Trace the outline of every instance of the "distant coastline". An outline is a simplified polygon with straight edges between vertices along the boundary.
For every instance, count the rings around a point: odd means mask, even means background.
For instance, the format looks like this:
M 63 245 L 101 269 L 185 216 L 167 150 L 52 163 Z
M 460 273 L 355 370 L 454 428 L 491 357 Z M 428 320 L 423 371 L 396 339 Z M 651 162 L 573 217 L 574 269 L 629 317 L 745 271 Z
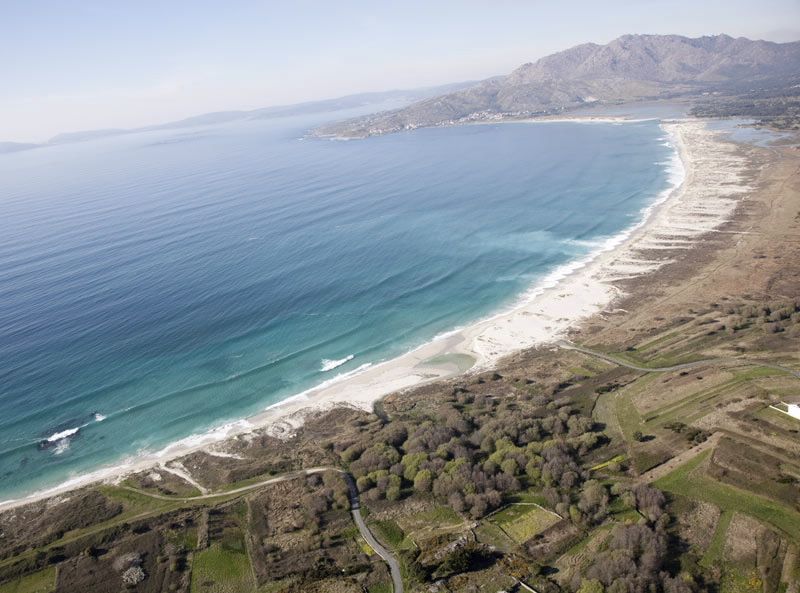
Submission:
M 390 393 L 468 372 L 489 369 L 501 358 L 530 347 L 545 345 L 566 335 L 575 325 L 610 306 L 621 293 L 615 281 L 646 274 L 668 262 L 645 258 L 641 252 L 667 248 L 688 248 L 703 235 L 728 220 L 736 206 L 736 197 L 718 197 L 714 204 L 698 203 L 711 186 L 737 176 L 745 163 L 730 143 L 720 141 L 720 133 L 709 131 L 700 120 L 663 121 L 662 126 L 674 149 L 671 187 L 648 206 L 636 224 L 613 237 L 588 256 L 562 266 L 527 291 L 513 307 L 465 327 L 448 332 L 399 357 L 373 365 L 362 365 L 351 371 L 337 375 L 317 386 L 270 406 L 260 413 L 175 442 L 154 453 L 127 459 L 120 464 L 83 474 L 54 487 L 41 490 L 26 497 L 0 502 L 0 510 L 23 504 L 102 480 L 113 480 L 194 451 L 220 445 L 232 436 L 263 428 L 273 436 L 290 436 L 307 415 L 319 413 L 339 405 L 346 405 L 368 410 L 380 399 Z M 697 161 L 697 154 L 704 154 L 702 164 Z

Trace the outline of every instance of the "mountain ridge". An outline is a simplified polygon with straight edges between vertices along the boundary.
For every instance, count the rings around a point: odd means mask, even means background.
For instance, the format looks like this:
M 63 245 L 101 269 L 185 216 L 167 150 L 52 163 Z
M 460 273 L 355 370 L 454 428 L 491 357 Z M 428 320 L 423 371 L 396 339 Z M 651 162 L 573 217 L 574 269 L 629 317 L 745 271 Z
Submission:
M 483 81 L 472 87 L 421 101 L 403 108 L 351 119 L 322 127 L 313 132 L 318 136 L 364 137 L 417 128 L 506 117 L 546 115 L 566 111 L 583 105 L 682 97 L 708 92 L 731 93 L 757 83 L 788 79 L 800 79 L 800 42 L 779 43 L 720 35 L 691 38 L 678 35 L 624 35 L 606 44 L 584 43 L 521 65 L 507 75 Z

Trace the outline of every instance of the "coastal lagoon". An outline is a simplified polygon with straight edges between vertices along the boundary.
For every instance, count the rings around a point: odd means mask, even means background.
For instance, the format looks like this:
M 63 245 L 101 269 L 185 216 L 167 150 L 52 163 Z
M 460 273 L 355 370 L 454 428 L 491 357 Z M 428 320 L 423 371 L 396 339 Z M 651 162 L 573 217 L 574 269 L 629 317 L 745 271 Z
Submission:
M 428 342 L 436 336 L 512 306 L 546 277 L 595 251 L 641 220 L 643 211 L 671 187 L 670 164 L 675 154 L 658 122 L 505 124 L 446 127 L 345 142 L 303 138 L 311 126 L 349 114 L 333 113 L 310 117 L 244 121 L 215 126 L 145 132 L 0 155 L 0 501 L 53 486 L 102 466 L 116 465 L 210 431 L 225 434 L 224 426 L 327 381 L 331 383 Z

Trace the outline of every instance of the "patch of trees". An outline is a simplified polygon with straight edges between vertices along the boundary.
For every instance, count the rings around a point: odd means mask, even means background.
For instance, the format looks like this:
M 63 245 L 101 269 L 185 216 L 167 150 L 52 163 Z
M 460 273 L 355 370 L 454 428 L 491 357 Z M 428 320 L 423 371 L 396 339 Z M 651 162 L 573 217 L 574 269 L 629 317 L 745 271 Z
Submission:
M 689 574 L 672 575 L 667 569 L 670 557 L 669 540 L 666 529 L 671 519 L 665 510 L 665 499 L 663 493 L 647 485 L 639 485 L 631 489 L 616 484 L 614 490 L 626 506 L 639 512 L 643 518 L 636 524 L 616 525 L 586 571 L 571 582 L 572 590 L 578 593 L 696 593 L 702 589 Z
M 731 334 L 756 324 L 760 325 L 766 333 L 771 334 L 781 333 L 790 329 L 794 334 L 800 327 L 800 302 L 794 300 L 757 305 L 753 304 L 727 307 L 724 312 L 729 315 L 730 319 L 722 328 L 727 327 Z
M 544 488 L 554 508 L 582 523 L 600 521 L 606 501 L 595 483 L 587 487 L 585 497 L 582 487 L 588 476 L 579 463 L 579 458 L 606 442 L 604 435 L 596 430 L 592 419 L 574 410 L 567 398 L 555 400 L 542 396 L 497 396 L 484 393 L 475 394 L 461 387 L 453 390 L 449 400 L 430 411 L 410 418 L 390 419 L 380 424 L 364 424 L 359 435 L 344 443 L 335 443 L 334 448 L 355 478 L 359 490 L 365 500 L 395 500 L 414 493 L 432 495 L 442 503 L 473 518 L 480 518 L 500 506 L 506 497 L 526 487 Z

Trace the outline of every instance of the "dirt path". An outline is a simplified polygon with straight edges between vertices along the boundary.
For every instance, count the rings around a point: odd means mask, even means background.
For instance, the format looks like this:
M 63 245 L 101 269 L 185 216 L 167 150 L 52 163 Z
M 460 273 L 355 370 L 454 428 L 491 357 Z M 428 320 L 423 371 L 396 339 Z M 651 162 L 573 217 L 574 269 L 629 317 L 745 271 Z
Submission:
M 800 371 L 792 368 L 767 362 L 735 358 L 715 358 L 689 362 L 665 367 L 645 367 L 634 364 L 608 354 L 580 346 L 561 340 L 555 344 L 564 349 L 576 351 L 619 366 L 643 372 L 670 372 L 717 364 L 732 366 L 757 366 L 779 370 L 800 378 Z

